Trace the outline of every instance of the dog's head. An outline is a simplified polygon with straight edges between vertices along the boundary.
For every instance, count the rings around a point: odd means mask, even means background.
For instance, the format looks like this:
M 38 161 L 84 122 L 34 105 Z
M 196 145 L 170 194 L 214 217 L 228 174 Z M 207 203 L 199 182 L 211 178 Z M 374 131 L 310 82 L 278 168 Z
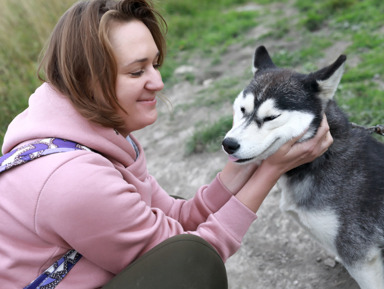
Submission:
M 343 73 L 346 56 L 342 55 L 332 64 L 313 73 L 307 74 L 300 74 L 288 69 L 283 69 L 276 67 L 264 46 L 260 46 L 256 50 L 253 65 L 254 77 L 250 83 L 237 97 L 234 103 L 234 116 L 233 127 L 226 135 L 222 144 L 224 149 L 232 160 L 241 163 L 252 161 L 262 161 L 275 152 L 287 141 L 304 133 L 300 141 L 304 141 L 314 136 L 321 122 L 323 112 L 328 102 L 334 95 Z

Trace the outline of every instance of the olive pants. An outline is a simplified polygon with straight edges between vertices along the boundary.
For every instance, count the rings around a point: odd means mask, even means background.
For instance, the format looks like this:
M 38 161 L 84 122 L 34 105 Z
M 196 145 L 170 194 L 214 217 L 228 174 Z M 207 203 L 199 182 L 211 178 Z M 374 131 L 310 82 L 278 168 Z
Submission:
M 103 289 L 189 289 L 227 289 L 228 287 L 226 270 L 222 259 L 213 247 L 203 239 L 194 235 L 183 234 L 171 238 L 161 243 L 149 251 L 122 271 L 103 287 Z

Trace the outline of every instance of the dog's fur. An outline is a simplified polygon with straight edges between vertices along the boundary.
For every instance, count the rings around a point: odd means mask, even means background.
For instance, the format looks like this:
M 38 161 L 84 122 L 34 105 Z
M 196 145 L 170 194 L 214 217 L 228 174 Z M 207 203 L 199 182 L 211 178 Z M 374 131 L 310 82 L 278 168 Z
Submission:
M 234 103 L 234 125 L 223 141 L 223 147 L 233 161 L 240 163 L 255 161 L 260 162 L 275 152 L 287 141 L 304 133 L 300 141 L 304 141 L 313 137 L 317 131 L 325 111 L 334 141 L 328 151 L 311 163 L 303 165 L 288 172 L 279 179 L 279 186 L 282 190 L 280 208 L 291 215 L 319 242 L 343 264 L 362 289 L 384 289 L 384 175 L 384 144 L 376 140 L 363 129 L 352 128 L 345 115 L 336 104 L 333 98 L 343 73 L 346 58 L 343 54 L 332 64 L 311 74 L 300 74 L 288 69 L 282 69 L 275 66 L 264 46 L 256 49 L 254 60 L 254 77 L 248 86 L 239 94 Z

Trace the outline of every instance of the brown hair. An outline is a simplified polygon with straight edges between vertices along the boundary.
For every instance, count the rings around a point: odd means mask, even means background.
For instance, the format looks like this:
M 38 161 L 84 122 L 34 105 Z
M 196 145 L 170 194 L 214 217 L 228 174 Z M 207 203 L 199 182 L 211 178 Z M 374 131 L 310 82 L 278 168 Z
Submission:
M 65 12 L 56 25 L 52 33 L 38 71 L 44 70 L 45 78 L 38 76 L 41 80 L 49 82 L 58 90 L 69 98 L 73 105 L 84 117 L 101 125 L 118 129 L 123 127 L 124 123 L 117 113 L 117 108 L 124 110 L 119 104 L 116 96 L 115 87 L 117 72 L 117 66 L 108 36 L 110 23 L 112 21 L 126 22 L 136 19 L 143 22 L 149 29 L 159 50 L 159 64 L 161 65 L 164 59 L 166 46 L 165 41 L 166 23 L 162 16 L 154 9 L 150 0 L 88 0 L 78 2 Z M 99 88 L 102 93 L 94 94 L 95 87 Z

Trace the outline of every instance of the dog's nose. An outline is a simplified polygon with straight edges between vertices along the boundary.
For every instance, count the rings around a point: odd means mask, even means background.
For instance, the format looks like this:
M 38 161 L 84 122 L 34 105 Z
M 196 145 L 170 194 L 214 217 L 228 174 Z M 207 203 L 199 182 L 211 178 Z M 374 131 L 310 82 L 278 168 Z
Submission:
M 223 148 L 228 154 L 232 154 L 236 152 L 240 147 L 240 145 L 235 139 L 231 138 L 225 138 L 222 143 Z

